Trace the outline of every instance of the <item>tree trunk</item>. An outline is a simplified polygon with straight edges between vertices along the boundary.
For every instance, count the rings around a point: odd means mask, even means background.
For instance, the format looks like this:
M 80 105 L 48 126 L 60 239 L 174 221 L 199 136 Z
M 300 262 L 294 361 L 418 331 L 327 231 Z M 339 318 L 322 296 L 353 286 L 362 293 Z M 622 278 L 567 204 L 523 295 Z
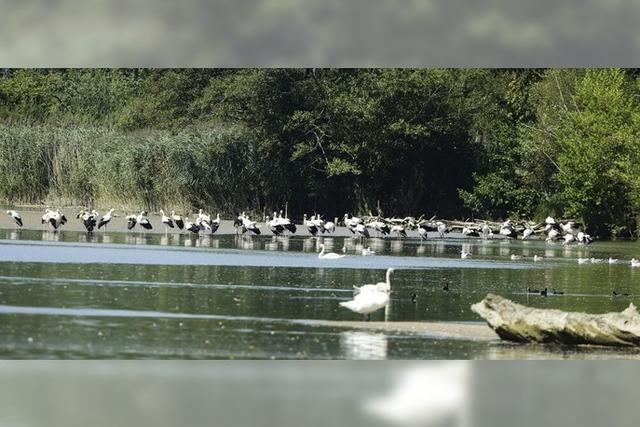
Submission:
M 485 319 L 489 325 L 502 339 L 517 342 L 555 343 L 570 344 L 586 344 L 610 346 L 640 346 L 640 315 L 635 305 L 631 303 L 628 308 L 619 313 L 591 314 L 576 312 L 567 312 L 555 309 L 538 309 L 524 306 L 497 295 L 489 294 L 480 302 L 472 305 L 471 309 Z

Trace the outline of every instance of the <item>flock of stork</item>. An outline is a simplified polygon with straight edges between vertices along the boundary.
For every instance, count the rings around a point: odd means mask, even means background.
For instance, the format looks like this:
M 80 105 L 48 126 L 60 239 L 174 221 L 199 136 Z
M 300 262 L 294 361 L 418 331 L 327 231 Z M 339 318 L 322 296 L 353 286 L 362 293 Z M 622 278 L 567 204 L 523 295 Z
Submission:
M 440 238 L 451 231 L 459 231 L 465 237 L 477 237 L 488 239 L 497 235 L 507 239 L 528 239 L 544 231 L 547 242 L 562 241 L 565 246 L 573 243 L 587 245 L 594 241 L 592 237 L 581 230 L 579 224 L 574 221 L 560 222 L 551 217 L 547 217 L 544 223 L 534 226 L 525 222 L 518 224 L 508 220 L 499 225 L 491 225 L 485 221 L 481 224 L 457 223 L 452 222 L 448 225 L 442 221 L 416 219 L 409 217 L 401 219 L 376 216 L 358 217 L 345 213 L 343 220 L 345 227 L 354 235 L 367 239 L 373 235 L 380 237 L 391 235 L 401 238 L 407 237 L 407 230 L 417 230 L 420 239 L 427 240 L 429 232 L 436 232 Z M 171 211 L 170 216 L 160 209 L 161 222 L 167 231 L 171 229 L 185 230 L 195 234 L 202 232 L 216 233 L 221 223 L 220 214 L 213 219 L 200 208 L 192 223 L 188 215 L 183 216 Z M 115 209 L 110 209 L 107 213 L 101 216 L 96 210 L 80 211 L 76 216 L 89 233 L 97 229 L 106 229 L 113 218 Z M 262 221 L 273 235 L 278 236 L 297 233 L 296 224 L 281 212 L 273 212 L 273 216 L 265 216 Z M 315 214 L 309 217 L 305 213 L 302 224 L 312 236 L 328 233 L 333 233 L 336 229 L 336 221 L 325 221 L 321 215 Z M 243 212 L 232 222 L 237 234 L 261 235 L 260 224 Z M 47 224 L 55 231 L 68 222 L 67 218 L 60 210 L 47 207 L 42 217 L 42 224 Z M 143 231 L 154 229 L 146 210 L 139 213 L 126 216 L 128 231 L 137 227 Z M 7 213 L 19 228 L 23 226 L 23 220 L 19 213 L 8 209 Z

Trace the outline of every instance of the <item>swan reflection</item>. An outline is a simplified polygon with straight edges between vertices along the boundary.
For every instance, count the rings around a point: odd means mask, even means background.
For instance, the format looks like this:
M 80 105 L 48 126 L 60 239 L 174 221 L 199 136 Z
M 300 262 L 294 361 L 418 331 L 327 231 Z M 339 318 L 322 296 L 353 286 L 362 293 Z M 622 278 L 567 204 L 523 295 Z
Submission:
M 387 358 L 387 337 L 383 334 L 359 331 L 349 331 L 341 333 L 340 344 L 346 359 L 353 360 L 383 360 Z

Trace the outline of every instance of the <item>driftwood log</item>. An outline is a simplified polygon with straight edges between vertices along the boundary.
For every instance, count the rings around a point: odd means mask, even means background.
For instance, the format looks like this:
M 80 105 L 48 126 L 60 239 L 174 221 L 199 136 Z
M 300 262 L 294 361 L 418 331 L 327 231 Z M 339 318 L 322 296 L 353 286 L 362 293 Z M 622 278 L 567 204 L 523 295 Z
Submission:
M 498 295 L 489 294 L 481 301 L 471 306 L 471 309 L 485 319 L 489 325 L 502 339 L 517 342 L 557 343 L 574 345 L 583 344 L 610 346 L 640 346 L 640 315 L 635 305 L 631 303 L 624 311 L 601 314 L 591 314 L 576 312 L 567 312 L 555 309 L 538 309 L 520 305 Z

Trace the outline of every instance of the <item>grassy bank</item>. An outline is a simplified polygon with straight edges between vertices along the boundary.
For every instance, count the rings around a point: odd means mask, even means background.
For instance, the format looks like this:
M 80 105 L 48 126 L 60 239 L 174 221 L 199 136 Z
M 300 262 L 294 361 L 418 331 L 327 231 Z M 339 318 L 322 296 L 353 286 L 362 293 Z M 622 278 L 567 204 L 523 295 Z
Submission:
M 169 206 L 179 208 L 206 207 L 226 212 L 257 207 L 259 190 L 252 183 L 256 183 L 250 143 L 237 128 L 195 131 L 173 134 L 169 132 L 126 132 L 94 127 L 59 127 L 44 125 L 32 125 L 0 124 L 0 197 L 5 203 L 18 204 L 44 203 L 137 209 L 143 206 L 154 210 Z

